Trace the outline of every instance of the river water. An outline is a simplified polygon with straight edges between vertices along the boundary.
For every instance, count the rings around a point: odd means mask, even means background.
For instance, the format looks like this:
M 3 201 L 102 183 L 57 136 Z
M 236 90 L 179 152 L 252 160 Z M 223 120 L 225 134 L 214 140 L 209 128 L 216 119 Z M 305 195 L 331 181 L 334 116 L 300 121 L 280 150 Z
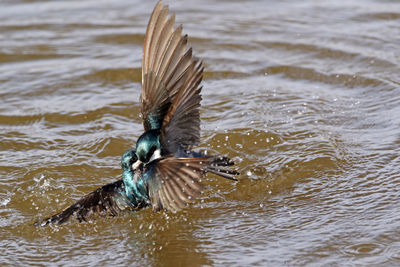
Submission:
M 255 1 L 168 1 L 178 23 L 182 23 L 197 56 L 204 60 L 205 70 L 202 109 L 202 144 L 198 147 L 233 157 L 241 174 L 237 184 L 211 175 L 207 180 L 207 193 L 195 205 L 175 214 L 155 213 L 148 209 L 115 218 L 105 218 L 82 224 L 72 223 L 57 227 L 34 227 L 33 223 L 66 207 L 95 188 L 121 178 L 120 155 L 132 146 L 143 131 L 139 114 L 142 45 L 146 26 L 155 1 L 92 0 L 54 1 L 9 0 L 0 2 L 0 265 L 138 265 L 143 266 L 254 265 L 265 266 L 288 265 L 400 265 L 400 1 Z

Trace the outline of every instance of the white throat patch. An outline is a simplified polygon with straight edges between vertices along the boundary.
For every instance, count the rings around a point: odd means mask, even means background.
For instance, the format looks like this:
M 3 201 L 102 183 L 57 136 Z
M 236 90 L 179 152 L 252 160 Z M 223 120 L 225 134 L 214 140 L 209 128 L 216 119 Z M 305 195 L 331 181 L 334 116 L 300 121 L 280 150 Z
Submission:
M 149 161 L 150 162 L 157 159 L 161 157 L 161 153 L 160 149 L 156 149 L 153 153 Z
M 136 161 L 136 162 L 132 164 L 132 170 L 136 170 L 140 165 L 141 164 L 143 163 L 139 160 Z

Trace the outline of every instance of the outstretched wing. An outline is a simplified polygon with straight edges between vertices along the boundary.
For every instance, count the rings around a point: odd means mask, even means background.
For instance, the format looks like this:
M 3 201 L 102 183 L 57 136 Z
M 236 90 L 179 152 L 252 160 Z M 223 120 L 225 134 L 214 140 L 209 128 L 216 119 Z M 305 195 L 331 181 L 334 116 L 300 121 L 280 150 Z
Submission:
M 161 127 L 165 115 L 174 101 L 174 98 L 188 78 L 187 70 L 191 65 L 193 61 L 191 49 L 187 50 L 187 36 L 182 36 L 182 25 L 174 29 L 175 18 L 173 14 L 169 17 L 169 10 L 167 6 L 163 6 L 161 0 L 154 9 L 149 21 L 144 41 L 142 68 L 142 91 L 140 100 L 141 104 L 141 111 L 145 130 L 158 129 Z
M 161 129 L 160 141 L 162 146 L 167 152 L 172 154 L 177 151 L 180 147 L 186 149 L 198 144 L 200 141 L 200 115 L 201 89 L 200 82 L 201 84 L 203 70 L 202 63 L 195 60 L 194 59 L 186 71 L 186 79 L 179 89 L 163 121 Z
M 92 215 L 101 214 L 115 216 L 119 214 L 123 210 L 130 207 L 129 201 L 124 194 L 124 187 L 122 179 L 115 182 L 101 187 L 83 197 L 78 201 L 63 211 L 43 221 L 40 225 L 43 226 L 50 224 L 62 224 L 69 220 L 71 217 L 75 217 L 79 222 L 88 220 Z
M 237 180 L 231 176 L 238 173 L 225 167 L 232 164 L 230 161 L 226 161 L 225 158 L 208 157 L 194 158 L 183 158 L 167 157 L 156 161 L 151 162 L 148 167 L 148 193 L 154 210 L 159 210 L 164 209 L 170 211 L 175 212 L 183 208 L 188 204 L 193 202 L 203 191 L 203 187 L 201 180 L 207 172 L 211 172 L 226 178 Z

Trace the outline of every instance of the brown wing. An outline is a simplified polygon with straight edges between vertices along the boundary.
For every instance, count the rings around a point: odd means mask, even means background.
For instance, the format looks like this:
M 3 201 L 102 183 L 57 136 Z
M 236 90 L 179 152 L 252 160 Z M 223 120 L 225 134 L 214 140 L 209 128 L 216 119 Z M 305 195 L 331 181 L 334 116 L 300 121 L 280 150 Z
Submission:
M 168 157 L 153 163 L 152 169 L 151 180 L 148 182 L 150 202 L 151 202 L 154 210 L 160 210 L 162 209 L 175 212 L 185 207 L 189 203 L 190 203 L 201 194 L 203 187 L 201 183 L 201 179 L 204 175 L 203 164 L 201 159 Z
M 141 104 L 141 111 L 144 124 L 145 130 L 160 128 L 165 115 L 174 100 L 175 96 L 187 79 L 187 70 L 193 62 L 191 49 L 186 51 L 187 45 L 187 36 L 182 36 L 182 26 L 177 27 L 174 31 L 175 15 L 168 16 L 169 10 L 167 6 L 163 6 L 161 0 L 155 7 L 148 24 L 144 42 L 142 68 L 142 92 L 140 100 Z
M 90 218 L 100 214 L 107 215 L 116 216 L 124 210 L 128 208 L 133 208 L 126 197 L 124 191 L 123 180 L 119 180 L 115 182 L 101 187 L 83 197 L 74 204 L 61 212 L 56 214 L 40 223 L 36 224 L 43 226 L 50 224 L 60 224 L 64 223 L 74 216 L 79 222 L 88 220 Z
M 227 167 L 226 161 L 221 158 L 210 157 L 192 158 L 183 158 L 167 157 L 150 163 L 147 170 L 149 175 L 148 188 L 149 197 L 154 210 L 159 210 L 164 209 L 170 211 L 175 212 L 183 208 L 188 204 L 193 202 L 202 192 L 204 188 L 201 182 L 201 180 L 208 171 L 219 175 L 223 177 L 235 180 L 231 175 L 238 172 L 229 170 Z
M 187 77 L 175 97 L 173 102 L 164 118 L 162 125 L 160 139 L 163 148 L 167 150 L 170 153 L 174 153 L 181 147 L 187 149 L 194 145 L 197 145 L 200 141 L 200 103 L 202 99 L 200 94 L 201 90 L 200 83 L 202 79 L 203 68 L 201 62 L 193 60 L 185 74 Z

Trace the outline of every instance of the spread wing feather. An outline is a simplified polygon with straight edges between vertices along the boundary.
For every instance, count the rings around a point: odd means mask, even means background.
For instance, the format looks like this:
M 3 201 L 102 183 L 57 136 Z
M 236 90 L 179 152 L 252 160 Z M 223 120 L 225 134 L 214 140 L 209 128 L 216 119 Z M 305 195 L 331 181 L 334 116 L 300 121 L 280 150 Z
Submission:
M 161 128 L 162 121 L 176 95 L 182 87 L 188 77 L 187 70 L 193 61 L 191 48 L 187 50 L 187 35 L 182 36 L 182 25 L 174 29 L 175 18 L 173 14 L 169 16 L 169 10 L 167 6 L 163 6 L 161 0 L 156 6 L 150 18 L 146 32 L 143 51 L 142 72 L 142 91 L 140 99 L 142 116 L 145 130 L 156 129 Z
M 176 95 L 173 102 L 169 108 L 167 113 L 162 123 L 162 129 L 160 139 L 162 146 L 170 153 L 174 153 L 181 147 L 186 149 L 198 144 L 200 140 L 200 107 L 201 97 L 200 93 L 202 88 L 200 86 L 203 70 L 202 63 L 194 60 L 189 67 L 185 71 L 183 75 L 187 77 L 184 82 L 180 86 L 180 90 Z
M 71 218 L 74 217 L 80 222 L 85 221 L 99 214 L 115 216 L 119 214 L 124 210 L 128 208 L 133 208 L 124 194 L 124 186 L 122 180 L 119 180 L 113 183 L 105 185 L 88 194 L 66 209 L 59 213 L 43 221 L 40 225 L 43 226 L 50 224 L 63 224 Z
M 225 161 L 219 160 L 222 158 L 212 157 L 190 158 L 184 158 L 167 157 L 151 162 L 147 168 L 151 172 L 148 184 L 148 193 L 154 210 L 166 210 L 175 212 L 181 209 L 198 198 L 204 189 L 201 180 L 207 172 L 211 172 L 226 178 L 236 180 L 231 176 L 237 173 L 223 166 L 228 166 Z

